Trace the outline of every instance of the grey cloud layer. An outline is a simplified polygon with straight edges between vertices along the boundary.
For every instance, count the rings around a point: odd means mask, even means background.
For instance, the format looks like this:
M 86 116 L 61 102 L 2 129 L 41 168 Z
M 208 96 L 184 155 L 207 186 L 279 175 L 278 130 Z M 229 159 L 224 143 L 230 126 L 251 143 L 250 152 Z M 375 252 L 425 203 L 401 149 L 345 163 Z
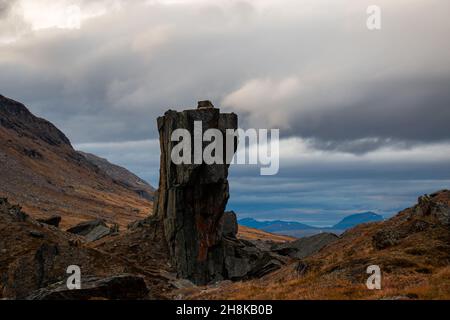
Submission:
M 80 5 L 82 11 L 89 13 L 104 8 L 105 14 L 83 20 L 81 31 L 53 28 L 32 32 L 32 21 L 26 19 L 19 5 L 24 1 L 0 1 L 0 87 L 3 94 L 26 103 L 33 112 L 50 120 L 60 127 L 79 148 L 95 153 L 127 167 L 155 184 L 157 180 L 156 118 L 169 108 L 193 107 L 198 99 L 209 99 L 226 111 L 239 113 L 241 127 L 280 127 L 282 138 L 299 137 L 309 148 L 283 152 L 279 181 L 261 178 L 249 189 L 242 180 L 259 174 L 256 168 L 233 168 L 231 206 L 248 215 L 258 214 L 272 218 L 275 212 L 293 218 L 300 211 L 323 223 L 334 220 L 339 212 L 371 209 L 392 212 L 412 203 L 417 194 L 448 186 L 450 177 L 449 158 L 441 154 L 434 158 L 441 145 L 446 151 L 450 140 L 450 43 L 447 39 L 450 29 L 450 2 L 446 0 L 378 0 L 382 13 L 382 30 L 370 33 L 365 27 L 366 9 L 373 1 L 357 0 L 327 1 L 323 0 L 245 1 L 189 1 L 168 5 L 161 1 L 66 1 Z M 275 190 L 263 190 L 272 184 L 282 189 L 293 188 L 280 198 Z M 360 188 L 368 192 L 357 201 L 349 196 Z M 412 153 L 391 161 L 407 150 L 425 150 L 419 155 Z M 409 185 L 415 186 L 405 196 L 400 189 Z M 293 153 L 308 153 L 310 157 L 289 157 Z M 315 181 L 319 184 L 304 183 L 311 191 L 303 191 L 302 182 Z M 43 9 L 50 0 L 35 0 Z M 373 151 L 381 151 L 376 157 L 370 157 Z
M 61 125 L 75 142 L 138 140 L 155 137 L 153 119 L 169 107 L 194 105 L 197 99 L 208 98 L 240 113 L 243 125 L 282 127 L 282 134 L 315 139 L 317 148 L 328 148 L 359 153 L 394 142 L 409 143 L 444 140 L 450 138 L 450 127 L 446 124 L 450 119 L 450 83 L 449 42 L 444 40 L 450 24 L 442 11 L 449 6 L 447 0 L 402 2 L 398 4 L 380 1 L 385 13 L 383 28 L 378 34 L 369 32 L 365 27 L 365 3 L 360 1 L 345 1 L 340 5 L 301 3 L 291 1 L 259 7 L 257 2 L 236 2 L 232 5 L 212 4 L 160 5 L 122 4 L 123 8 L 102 16 L 84 21 L 80 31 L 51 29 L 37 32 L 3 48 L 0 57 L 0 84 L 5 94 L 28 102 L 34 110 Z M 246 88 L 252 81 L 261 82 L 267 85 Z M 309 16 L 303 11 L 307 4 L 311 6 Z M 243 92 L 233 99 L 229 98 L 243 88 Z

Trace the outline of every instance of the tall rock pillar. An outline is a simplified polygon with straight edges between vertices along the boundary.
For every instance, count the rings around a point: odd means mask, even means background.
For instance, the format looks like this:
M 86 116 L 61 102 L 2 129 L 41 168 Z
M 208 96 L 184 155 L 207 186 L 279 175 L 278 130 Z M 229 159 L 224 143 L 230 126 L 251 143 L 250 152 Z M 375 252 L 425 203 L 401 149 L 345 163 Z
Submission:
M 157 218 L 163 222 L 165 236 L 169 249 L 172 261 L 180 277 L 187 278 L 198 284 L 206 283 L 223 275 L 224 258 L 222 242 L 222 219 L 229 196 L 228 175 L 228 167 L 227 163 L 207 165 L 203 162 L 199 164 L 174 164 L 171 159 L 172 149 L 180 142 L 171 142 L 171 135 L 177 129 L 187 129 L 191 135 L 191 155 L 194 160 L 194 121 L 201 121 L 203 132 L 210 128 L 219 129 L 223 134 L 225 155 L 225 129 L 237 129 L 238 117 L 233 113 L 222 113 L 208 101 L 201 101 L 197 109 L 178 112 L 170 110 L 157 120 L 160 139 L 161 156 L 159 189 L 156 198 L 154 211 Z M 204 142 L 202 146 L 202 151 L 210 142 Z

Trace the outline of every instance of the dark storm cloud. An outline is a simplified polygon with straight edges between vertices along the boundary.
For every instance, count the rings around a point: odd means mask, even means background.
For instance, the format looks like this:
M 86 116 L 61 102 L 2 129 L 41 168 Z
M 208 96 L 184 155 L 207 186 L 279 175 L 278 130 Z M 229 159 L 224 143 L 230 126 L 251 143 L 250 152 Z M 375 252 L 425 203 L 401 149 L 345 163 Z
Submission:
M 209 54 L 213 52 L 219 53 L 221 48 L 198 50 L 215 37 L 213 33 L 201 31 L 197 36 L 195 28 L 201 28 L 202 22 L 191 23 L 200 13 L 195 9 L 176 8 L 161 6 L 138 8 L 131 7 L 127 10 L 85 22 L 80 32 L 54 29 L 41 31 L 34 38 L 19 41 L 5 48 L 4 59 L 0 59 L 1 68 L 0 81 L 5 94 L 27 103 L 34 112 L 51 120 L 63 128 L 75 142 L 112 141 L 123 141 L 147 139 L 155 135 L 155 119 L 170 107 L 176 108 L 194 106 L 197 100 L 213 96 L 218 97 L 231 88 L 232 71 L 225 65 L 218 64 Z M 202 11 L 201 16 L 208 22 L 212 13 Z M 217 82 L 217 75 L 227 71 L 228 76 Z M 178 29 L 176 24 L 186 25 L 189 29 Z
M 294 121 L 295 127 L 288 133 L 318 140 L 316 144 L 320 148 L 359 153 L 376 149 L 384 145 L 391 145 L 403 148 L 414 142 L 420 143 L 450 140 L 450 90 L 450 78 L 430 79 L 405 79 L 399 82 L 379 83 L 375 84 L 369 88 L 361 89 L 364 94 L 363 98 L 352 105 L 344 106 L 335 110 L 322 111 L 318 108 L 300 115 Z
M 312 10 L 311 17 L 306 20 L 301 5 L 287 0 L 282 7 L 271 3 L 268 10 L 257 2 L 237 2 L 233 5 L 203 4 L 158 5 L 122 4 L 124 9 L 83 21 L 81 30 L 50 29 L 41 31 L 2 48 L 0 83 L 4 94 L 26 102 L 32 110 L 62 126 L 74 142 L 123 141 L 147 139 L 155 136 L 154 119 L 168 108 L 193 106 L 198 99 L 208 98 L 239 113 L 242 125 L 262 127 L 268 125 L 282 128 L 282 136 L 300 136 L 315 141 L 318 148 L 360 153 L 394 143 L 399 147 L 417 142 L 442 140 L 449 136 L 449 127 L 441 125 L 448 120 L 448 62 L 442 59 L 444 52 L 433 54 L 439 46 L 448 49 L 448 45 L 433 41 L 431 48 L 426 37 L 430 31 L 426 27 L 419 30 L 412 24 L 410 33 L 398 28 L 382 31 L 376 36 L 365 29 L 365 5 L 355 2 L 355 13 L 348 13 L 343 6 L 336 5 L 325 11 L 320 5 Z M 419 5 L 410 17 L 393 5 L 386 5 L 400 24 L 409 22 L 424 6 Z M 250 89 L 250 94 L 260 95 L 263 101 L 248 99 L 246 92 L 237 99 L 229 99 L 237 90 L 256 80 L 256 87 Z M 427 21 L 433 18 L 435 24 L 434 37 L 440 37 L 441 15 L 427 7 L 422 18 Z M 392 47 L 400 38 L 404 44 L 400 47 Z

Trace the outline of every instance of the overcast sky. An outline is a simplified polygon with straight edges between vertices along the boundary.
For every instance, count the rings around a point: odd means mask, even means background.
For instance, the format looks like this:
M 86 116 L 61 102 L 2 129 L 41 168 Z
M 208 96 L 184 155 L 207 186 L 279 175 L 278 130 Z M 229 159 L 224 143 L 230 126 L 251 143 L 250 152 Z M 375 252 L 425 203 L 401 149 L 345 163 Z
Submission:
M 272 177 L 260 177 L 256 167 L 232 167 L 230 180 L 231 196 L 229 207 L 237 211 L 240 217 L 295 220 L 321 226 L 333 224 L 347 214 L 371 210 L 388 216 L 414 203 L 418 195 L 450 187 L 450 21 L 450 0 L 250 0 L 244 1 L 222 0 L 209 1 L 193 0 L 128 1 L 100 0 L 0 0 L 0 93 L 24 103 L 36 114 L 50 120 L 66 133 L 76 148 L 97 154 L 126 167 L 157 186 L 159 153 L 155 119 L 169 108 L 180 110 L 196 105 L 197 100 L 209 99 L 224 111 L 237 113 L 242 128 L 279 128 L 281 137 L 281 173 Z M 366 28 L 367 7 L 373 3 L 381 8 L 381 30 L 371 31 Z M 74 18 L 79 13 L 79 28 Z

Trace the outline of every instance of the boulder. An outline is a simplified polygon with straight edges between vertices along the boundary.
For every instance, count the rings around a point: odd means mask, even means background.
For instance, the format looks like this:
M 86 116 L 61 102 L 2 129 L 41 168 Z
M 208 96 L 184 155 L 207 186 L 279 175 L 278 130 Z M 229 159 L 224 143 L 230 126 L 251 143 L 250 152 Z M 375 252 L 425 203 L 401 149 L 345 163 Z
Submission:
M 224 253 L 224 269 L 226 272 L 226 278 L 234 281 L 255 278 L 259 278 L 278 269 L 287 262 L 287 260 L 273 252 L 259 248 L 249 241 L 233 239 L 231 240 L 227 239 L 223 241 Z
M 236 214 L 232 211 L 228 211 L 230 212 L 225 212 L 222 218 L 222 232 L 223 236 L 235 238 L 238 232 L 238 226 Z
M 14 221 L 21 222 L 25 222 L 29 217 L 27 214 L 22 211 L 20 206 L 16 205 L 12 205 L 9 203 L 7 198 L 0 198 L 0 211 L 1 213 L 5 213 L 11 217 Z
M 33 231 L 29 231 L 29 235 L 34 238 L 44 238 L 45 236 L 42 232 L 31 230 Z
M 202 101 L 199 101 L 198 103 L 198 107 L 197 107 L 198 109 L 207 108 L 214 108 L 214 105 L 210 102 L 212 101 L 206 100 Z
M 379 250 L 385 249 L 393 246 L 398 244 L 401 239 L 404 236 L 397 230 L 389 229 L 385 229 L 377 232 L 372 238 L 372 243 L 375 248 Z
M 57 215 L 55 215 L 45 218 L 37 219 L 38 222 L 49 225 L 57 227 L 59 227 L 59 225 L 61 221 L 61 217 Z
M 43 243 L 34 251 L 20 257 L 13 262 L 9 264 L 6 272 L 0 280 L 0 285 L 3 290 L 3 295 L 15 299 L 23 299 L 31 292 L 45 286 L 49 285 L 53 279 L 52 275 L 51 275 L 59 256 L 61 252 L 60 248 L 57 244 Z
M 439 197 L 445 197 L 446 190 L 442 190 L 429 195 L 423 195 L 418 198 L 418 204 L 414 206 L 411 210 L 406 210 L 401 220 L 402 223 L 395 228 L 383 228 L 376 233 L 372 238 L 372 243 L 375 249 L 381 250 L 397 245 L 406 238 L 413 234 L 426 231 L 432 228 L 441 227 L 448 230 L 448 226 L 450 225 L 450 208 L 448 204 Z
M 418 201 L 418 205 L 416 207 L 416 214 L 424 216 L 432 216 L 436 218 L 441 224 L 446 225 L 450 225 L 450 207 L 446 204 L 439 201 L 435 199 L 438 195 L 444 191 L 434 193 L 430 196 L 426 195 L 419 197 Z
M 274 244 L 272 248 L 273 251 L 281 255 L 283 255 L 298 259 L 302 259 L 313 254 L 317 252 L 327 245 L 337 240 L 339 237 L 332 233 L 321 233 L 309 237 L 305 237 L 294 241 L 278 244 Z
M 62 281 L 36 291 L 30 294 L 25 300 L 87 300 L 103 298 L 103 299 L 118 300 L 133 300 L 146 298 L 149 292 L 143 277 L 129 274 L 122 274 L 105 278 L 93 277 L 94 276 L 83 278 L 81 280 L 81 289 L 68 289 L 66 282 Z
M 68 229 L 67 232 L 79 235 L 85 237 L 87 241 L 95 241 L 100 239 L 110 234 L 111 232 L 111 228 L 109 228 L 103 220 L 95 220 L 83 222 L 73 227 Z
M 91 242 L 94 241 L 98 240 L 111 234 L 111 230 L 109 227 L 105 227 L 105 226 L 100 225 L 96 227 L 90 232 L 85 236 L 86 240 Z
M 105 226 L 106 228 L 106 224 L 103 220 L 97 219 L 95 220 L 87 221 L 77 224 L 77 225 L 66 230 L 67 232 L 79 235 L 85 236 L 94 229 L 98 226 Z

